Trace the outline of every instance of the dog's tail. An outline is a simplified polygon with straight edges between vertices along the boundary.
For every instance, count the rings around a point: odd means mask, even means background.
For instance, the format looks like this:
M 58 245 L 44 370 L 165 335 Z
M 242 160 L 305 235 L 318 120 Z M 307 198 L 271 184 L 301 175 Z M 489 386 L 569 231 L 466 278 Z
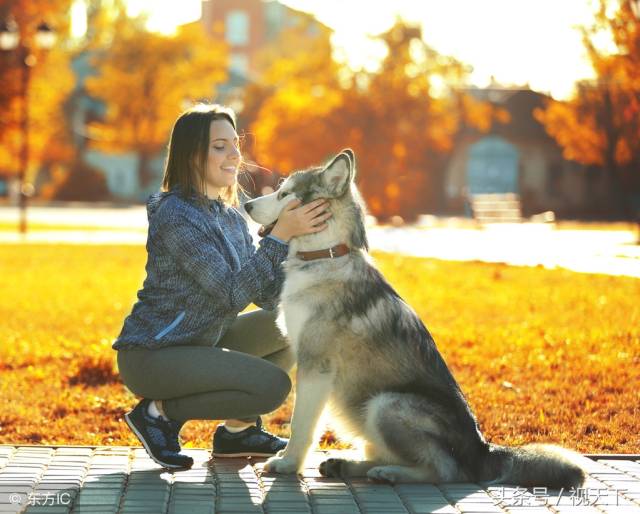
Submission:
M 510 447 L 491 445 L 491 449 L 486 455 L 483 478 L 488 478 L 489 485 L 502 484 L 508 484 L 526 487 L 546 487 L 554 489 L 568 489 L 572 487 L 577 488 L 583 484 L 586 477 L 586 472 L 583 464 L 586 458 L 574 452 L 557 446 L 544 444 L 531 444 L 518 447 Z

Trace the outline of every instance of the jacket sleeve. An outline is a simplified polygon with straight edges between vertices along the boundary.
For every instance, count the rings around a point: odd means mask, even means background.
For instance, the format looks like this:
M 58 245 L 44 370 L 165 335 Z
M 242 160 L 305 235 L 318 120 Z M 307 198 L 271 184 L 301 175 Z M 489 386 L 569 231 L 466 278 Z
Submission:
M 275 279 L 268 284 L 253 301 L 260 308 L 271 311 L 277 308 L 284 281 L 284 271 L 281 265 L 276 268 Z M 248 231 L 246 231 L 245 236 L 248 245 L 255 250 L 252 237 Z M 266 240 L 272 240 L 272 238 L 266 237 L 259 241 L 261 245 Z M 274 241 L 278 244 L 288 249 L 288 245 L 285 243 L 281 243 Z
M 257 298 L 277 279 L 278 271 L 288 252 L 287 246 L 271 239 L 262 239 L 260 246 L 238 271 L 232 270 L 211 240 L 211 235 L 207 234 L 183 213 L 178 212 L 163 220 L 163 227 L 158 232 L 158 237 L 169 253 L 175 258 L 177 263 L 193 280 L 199 284 L 204 292 L 230 310 L 241 311 Z

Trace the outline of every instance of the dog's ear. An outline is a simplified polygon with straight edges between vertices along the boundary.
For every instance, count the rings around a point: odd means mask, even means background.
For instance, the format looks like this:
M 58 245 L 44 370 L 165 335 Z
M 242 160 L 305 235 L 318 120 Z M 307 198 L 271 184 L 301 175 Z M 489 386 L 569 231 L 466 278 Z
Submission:
M 350 159 L 353 166 L 355 163 L 355 156 L 353 150 L 349 148 L 345 148 L 347 149 L 343 149 L 340 153 L 342 154 L 346 154 Z
M 336 196 L 341 196 L 350 185 L 354 178 L 354 154 L 350 149 L 346 149 L 339 154 L 327 165 L 323 171 L 323 180 L 328 189 Z

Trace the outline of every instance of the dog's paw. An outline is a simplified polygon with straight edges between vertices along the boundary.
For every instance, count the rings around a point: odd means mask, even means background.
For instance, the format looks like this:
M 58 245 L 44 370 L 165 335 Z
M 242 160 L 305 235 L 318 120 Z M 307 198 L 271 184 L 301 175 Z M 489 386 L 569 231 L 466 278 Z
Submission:
M 270 458 L 265 462 L 264 467 L 264 471 L 273 473 L 284 474 L 294 474 L 298 472 L 300 465 L 297 461 L 284 457 L 280 455 L 277 455 Z
M 385 483 L 394 484 L 398 481 L 398 477 L 391 466 L 377 466 L 370 469 L 367 473 L 367 477 L 371 480 L 375 482 L 381 482 Z
M 346 460 L 342 459 L 331 458 L 321 463 L 319 467 L 319 471 L 322 476 L 330 478 L 338 478 L 342 477 L 343 473 L 343 466 Z

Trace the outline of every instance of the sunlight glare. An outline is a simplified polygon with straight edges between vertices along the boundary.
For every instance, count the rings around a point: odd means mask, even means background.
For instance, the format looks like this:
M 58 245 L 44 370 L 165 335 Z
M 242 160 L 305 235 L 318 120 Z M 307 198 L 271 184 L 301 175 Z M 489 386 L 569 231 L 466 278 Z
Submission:
M 321 2 L 310 0 L 282 0 L 286 5 L 315 13 L 318 19 L 335 30 L 333 41 L 339 54 L 346 56 L 346 61 L 355 68 L 375 69 L 379 60 L 385 56 L 384 48 L 378 48 L 366 37 L 390 29 L 399 13 L 406 20 L 421 23 L 425 42 L 442 54 L 454 56 L 473 67 L 471 82 L 479 86 L 488 86 L 494 80 L 505 85 L 526 86 L 561 97 L 569 96 L 575 79 L 592 77 L 593 73 L 586 57 L 576 25 L 588 23 L 592 18 L 593 8 L 589 0 L 549 0 L 529 1 L 487 0 L 480 2 L 469 0 L 454 2 L 397 0 L 392 2 L 370 1 L 365 15 L 361 3 L 338 0 L 325 0 Z
M 127 12 L 132 16 L 144 14 L 148 17 L 147 24 L 148 29 L 161 33 L 169 35 L 175 33 L 177 26 L 198 20 L 201 14 L 201 4 L 200 0 L 182 0 L 178 2 L 164 0 L 160 1 L 148 0 L 126 0 Z
M 425 42 L 442 54 L 453 56 L 472 66 L 471 83 L 484 88 L 495 82 L 505 86 L 528 87 L 564 99 L 571 93 L 575 80 L 594 76 L 587 58 L 576 26 L 591 22 L 594 6 L 590 0 L 523 0 L 516 2 L 505 0 L 461 0 L 457 2 L 397 0 L 393 2 L 374 0 L 367 3 L 338 0 L 281 0 L 289 7 L 314 14 L 318 20 L 333 29 L 332 41 L 336 59 L 357 70 L 375 71 L 386 54 L 385 45 L 371 37 L 388 30 L 398 17 L 421 24 Z M 131 15 L 147 13 L 149 29 L 169 34 L 175 31 L 176 26 L 200 18 L 201 0 L 183 0 L 179 2 L 143 0 L 127 0 L 127 8 Z
M 80 0 L 75 0 L 72 5 L 70 13 L 71 21 L 71 34 L 72 38 L 80 38 L 84 36 L 87 30 L 87 10 L 84 1 Z

